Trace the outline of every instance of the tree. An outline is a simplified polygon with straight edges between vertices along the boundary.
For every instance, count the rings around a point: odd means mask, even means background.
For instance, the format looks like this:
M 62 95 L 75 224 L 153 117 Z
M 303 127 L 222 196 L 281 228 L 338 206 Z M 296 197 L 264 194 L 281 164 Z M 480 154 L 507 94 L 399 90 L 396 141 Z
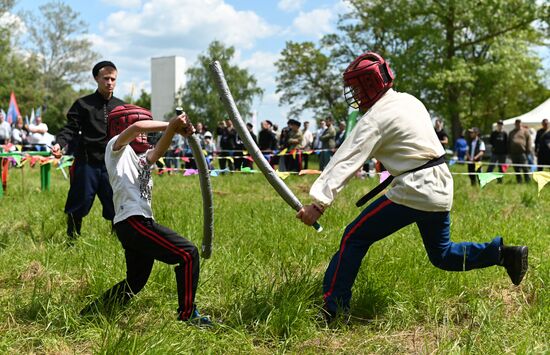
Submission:
M 194 122 L 201 121 L 211 128 L 216 126 L 217 122 L 228 116 L 219 95 L 210 73 L 209 65 L 214 60 L 219 61 L 237 107 L 243 118 L 249 115 L 254 98 L 263 95 L 263 90 L 257 86 L 257 79 L 246 70 L 230 64 L 235 52 L 234 47 L 225 47 L 220 41 L 213 41 L 209 46 L 205 54 L 198 55 L 197 65 L 186 70 L 186 86 L 178 92 L 178 97 L 183 108 Z
M 335 66 L 335 62 L 312 42 L 297 43 L 293 42 L 287 42 L 285 47 L 281 53 L 281 58 L 275 64 L 278 71 L 276 93 L 283 93 L 279 100 L 280 104 L 287 104 L 291 106 L 288 118 L 298 118 L 306 108 L 312 110 L 317 118 L 324 118 L 330 115 L 338 120 L 347 115 L 347 106 L 343 97 L 343 88 L 340 70 Z
M 82 36 L 87 33 L 87 24 L 80 18 L 80 14 L 67 5 L 60 1 L 53 1 L 39 7 L 40 17 L 28 12 L 25 16 L 33 51 L 38 55 L 42 71 L 50 81 L 59 78 L 72 84 L 79 84 L 89 79 L 89 70 L 99 55 L 91 49 L 92 43 Z M 46 88 L 51 86 L 46 82 Z
M 23 116 L 30 114 L 32 108 L 41 105 L 44 101 L 44 90 L 36 86 L 36 81 L 42 78 L 37 61 L 35 56 L 25 56 L 20 53 L 16 45 L 17 39 L 17 32 L 15 29 L 18 25 L 16 16 L 8 17 L 7 15 L 13 9 L 14 1 L 8 0 L 0 0 L 0 17 L 10 20 L 0 23 L 0 84 L 0 105 L 6 110 L 12 90 L 16 95 L 19 108 Z
M 532 50 L 533 45 L 542 45 L 545 37 L 545 28 L 548 24 L 549 4 L 535 0 L 501 0 L 472 2 L 451 0 L 399 0 L 390 2 L 381 0 L 350 0 L 351 11 L 340 18 L 338 28 L 341 33 L 326 36 L 322 42 L 331 48 L 333 57 L 341 63 L 346 63 L 365 50 L 377 51 L 388 59 L 397 76 L 395 85 L 397 89 L 409 92 L 420 98 L 433 113 L 445 117 L 451 122 L 453 134 L 456 138 L 463 125 L 475 124 L 486 128 L 498 118 L 510 117 L 530 109 L 548 97 L 549 91 L 544 86 L 541 60 Z
M 133 97 L 130 94 L 124 97 L 123 99 L 125 102 L 133 104 L 150 110 L 151 108 L 151 95 L 144 90 L 142 88 L 138 99 L 134 101 Z
M 64 120 L 61 119 L 77 96 L 72 86 L 76 84 L 80 84 L 89 79 L 90 68 L 99 55 L 91 50 L 92 43 L 83 37 L 87 30 L 87 24 L 80 18 L 80 14 L 61 1 L 53 1 L 39 7 L 39 16 L 26 12 L 25 17 L 29 35 L 30 49 L 39 65 L 41 76 L 35 79 L 36 90 L 44 92 L 42 104 L 47 107 L 43 115 L 43 119 L 48 125 L 53 134 L 64 125 Z

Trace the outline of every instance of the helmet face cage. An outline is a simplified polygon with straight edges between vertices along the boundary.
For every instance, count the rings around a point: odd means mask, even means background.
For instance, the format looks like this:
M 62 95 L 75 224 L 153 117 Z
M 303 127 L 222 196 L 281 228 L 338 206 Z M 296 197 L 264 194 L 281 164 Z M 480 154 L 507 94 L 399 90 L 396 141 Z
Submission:
M 391 70 L 383 58 L 377 54 L 372 52 L 368 52 L 356 58 L 356 59 L 351 63 L 343 74 L 344 80 L 344 96 L 349 106 L 355 109 L 360 108 L 365 111 L 369 108 L 388 90 L 392 87 L 394 77 Z
M 124 105 L 115 107 L 109 114 L 108 119 L 108 135 L 109 139 L 121 133 L 135 122 L 143 120 L 153 120 L 152 115 L 150 111 L 135 105 L 126 104 Z M 142 153 L 151 148 L 151 144 L 149 144 L 146 133 L 142 133 L 135 138 L 130 144 L 136 153 Z

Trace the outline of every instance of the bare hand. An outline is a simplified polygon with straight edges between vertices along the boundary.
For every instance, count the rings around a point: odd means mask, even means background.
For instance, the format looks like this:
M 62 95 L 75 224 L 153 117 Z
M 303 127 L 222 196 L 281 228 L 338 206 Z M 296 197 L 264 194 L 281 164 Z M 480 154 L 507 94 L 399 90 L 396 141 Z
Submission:
M 51 146 L 51 152 L 53 156 L 57 159 L 59 159 L 61 158 L 63 154 L 61 150 L 61 148 L 59 144 L 55 144 L 52 148 Z
M 303 223 L 309 226 L 313 225 L 320 218 L 324 211 L 322 207 L 314 204 L 310 204 L 310 205 L 303 206 L 301 210 L 296 214 L 296 218 L 300 219 Z
M 173 119 L 172 119 L 176 133 L 177 133 L 185 137 L 187 137 L 191 135 L 195 132 L 195 128 L 193 126 L 186 113 L 184 112 Z

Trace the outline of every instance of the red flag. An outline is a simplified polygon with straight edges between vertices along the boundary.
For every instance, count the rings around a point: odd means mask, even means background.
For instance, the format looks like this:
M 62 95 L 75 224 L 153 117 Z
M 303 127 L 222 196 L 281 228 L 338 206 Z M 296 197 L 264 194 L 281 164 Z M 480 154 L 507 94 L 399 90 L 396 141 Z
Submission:
M 15 96 L 13 90 L 10 95 L 10 99 L 6 120 L 11 126 L 12 123 L 17 121 L 17 117 L 20 116 L 19 108 L 18 107 Z

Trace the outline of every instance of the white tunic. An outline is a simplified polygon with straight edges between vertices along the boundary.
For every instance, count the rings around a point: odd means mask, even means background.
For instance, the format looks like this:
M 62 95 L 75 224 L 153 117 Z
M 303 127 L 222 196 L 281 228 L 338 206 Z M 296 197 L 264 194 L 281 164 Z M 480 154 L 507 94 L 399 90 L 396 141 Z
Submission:
M 429 114 L 423 104 L 413 96 L 405 93 L 399 93 L 391 89 L 368 110 L 358 122 L 310 190 L 311 198 L 325 206 L 330 205 L 349 179 L 360 169 L 366 160 L 373 157 L 380 161 L 389 172 L 396 177 L 386 195 L 393 202 L 423 211 L 449 211 L 452 205 L 453 195 L 453 180 L 446 164 L 441 165 L 398 176 L 403 173 L 423 165 L 430 160 L 441 156 L 445 153 L 432 125 Z
M 120 222 L 131 216 L 139 215 L 148 218 L 153 218 L 151 203 L 153 182 L 151 178 L 151 164 L 147 164 L 146 154 L 137 155 L 130 145 L 126 145 L 117 151 L 113 151 L 113 146 L 119 136 L 117 135 L 110 140 L 106 146 L 105 161 L 110 183 L 113 190 L 113 201 L 115 209 L 115 214 L 114 223 Z

